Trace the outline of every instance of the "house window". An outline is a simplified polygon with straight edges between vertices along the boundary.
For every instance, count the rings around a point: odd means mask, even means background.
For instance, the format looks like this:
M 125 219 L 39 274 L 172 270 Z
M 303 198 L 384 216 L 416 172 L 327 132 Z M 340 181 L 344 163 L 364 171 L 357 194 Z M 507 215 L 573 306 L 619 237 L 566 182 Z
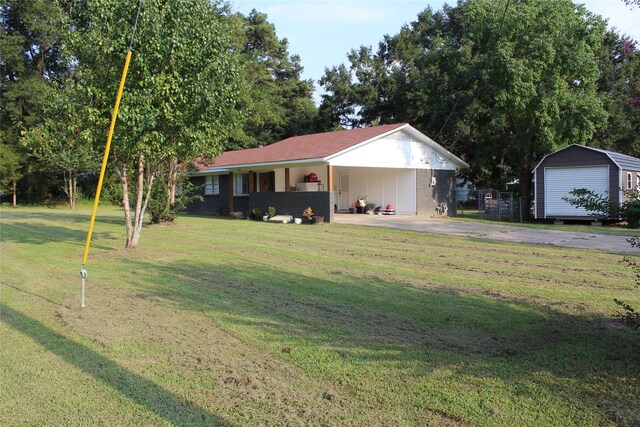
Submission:
M 239 196 L 248 195 L 248 174 L 234 174 L 234 195 Z
M 636 173 L 636 190 L 640 191 L 640 173 Z
M 626 188 L 627 190 L 631 190 L 633 187 L 633 182 L 632 173 L 628 172 L 627 175 L 627 184 Z
M 205 179 L 205 195 L 219 195 L 219 176 L 215 175 L 217 176 L 206 176 Z

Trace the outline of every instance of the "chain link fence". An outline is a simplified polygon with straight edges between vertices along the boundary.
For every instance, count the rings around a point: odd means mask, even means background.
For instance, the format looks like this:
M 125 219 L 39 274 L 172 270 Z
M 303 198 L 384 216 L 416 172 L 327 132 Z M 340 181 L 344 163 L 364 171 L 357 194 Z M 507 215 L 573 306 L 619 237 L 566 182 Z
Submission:
M 522 199 L 509 192 L 503 192 L 493 189 L 481 189 L 477 191 L 478 218 L 482 219 L 500 221 L 523 222 Z

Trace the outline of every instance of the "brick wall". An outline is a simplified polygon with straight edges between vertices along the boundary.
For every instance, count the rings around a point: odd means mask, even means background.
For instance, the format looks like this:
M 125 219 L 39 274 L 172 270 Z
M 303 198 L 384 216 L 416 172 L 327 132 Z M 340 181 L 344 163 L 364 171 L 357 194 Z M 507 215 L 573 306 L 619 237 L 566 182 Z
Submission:
M 448 215 L 452 216 L 456 215 L 455 171 L 451 170 L 417 170 L 416 182 L 417 188 L 417 215 L 436 216 L 436 207 L 441 203 L 447 203 Z M 432 185 L 432 177 L 435 177 L 435 185 Z
M 334 192 L 313 192 L 275 192 L 251 193 L 249 197 L 249 210 L 257 208 L 263 213 L 267 211 L 268 207 L 272 206 L 277 209 L 277 214 L 290 215 L 294 217 L 302 217 L 302 211 L 310 206 L 315 214 L 324 216 L 324 222 L 332 222 L 334 214 Z

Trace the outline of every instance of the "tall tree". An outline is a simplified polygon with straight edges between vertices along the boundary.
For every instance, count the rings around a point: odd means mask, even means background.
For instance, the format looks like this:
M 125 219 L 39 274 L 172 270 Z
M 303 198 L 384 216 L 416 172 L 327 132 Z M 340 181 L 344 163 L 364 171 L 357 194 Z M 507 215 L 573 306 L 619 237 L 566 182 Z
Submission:
M 16 207 L 17 201 L 17 194 L 16 190 L 17 182 L 22 176 L 21 165 L 22 156 L 17 152 L 15 148 L 3 142 L 0 145 L 0 191 L 3 193 L 12 193 L 12 205 Z
M 312 100 L 313 86 L 311 81 L 301 79 L 302 67 L 300 63 L 300 57 L 289 53 L 287 39 L 279 39 L 273 24 L 268 21 L 267 15 L 254 10 L 247 16 L 235 14 L 236 30 L 235 40 L 242 65 L 241 73 L 243 84 L 239 107 L 242 112 L 241 125 L 233 136 L 231 143 L 234 148 L 243 148 L 269 144 L 288 137 L 311 132 L 315 126 L 316 108 Z
M 126 229 L 126 247 L 133 248 L 139 244 L 145 211 L 156 174 L 165 169 L 167 162 L 190 160 L 196 156 L 216 156 L 234 125 L 237 74 L 225 11 L 218 3 L 207 0 L 147 0 L 144 4 L 138 23 L 138 30 L 132 48 L 134 52 L 120 109 L 119 122 L 114 135 L 111 161 L 121 181 Z M 92 123 L 98 128 L 106 130 L 124 58 L 130 42 L 138 3 L 125 0 L 85 0 L 74 5 L 73 15 L 75 27 L 74 51 L 78 61 L 78 78 L 83 87 Z M 129 186 L 136 198 L 133 204 L 129 199 Z
M 603 45 L 599 52 L 599 62 L 600 76 L 598 80 L 598 91 L 604 106 L 608 113 L 608 120 L 596 133 L 593 139 L 593 145 L 597 147 L 625 153 L 636 157 L 640 156 L 640 93 L 640 47 L 637 42 L 626 36 L 622 36 L 613 31 L 608 31 L 605 35 Z
M 397 121 L 409 121 L 471 163 L 473 177 L 482 183 L 499 186 L 507 179 L 519 178 L 521 195 L 528 204 L 531 187 L 531 170 L 542 156 L 568 143 L 586 143 L 607 116 L 596 93 L 598 72 L 596 56 L 605 27 L 604 21 L 568 0 L 468 0 L 434 14 L 429 8 L 418 16 L 418 20 L 403 28 L 398 35 L 384 38 L 375 54 L 368 47 L 352 51 L 349 56 L 350 70 L 335 68 L 326 72 L 323 82 L 329 93 L 324 99 L 321 112 L 339 107 L 334 116 L 357 113 L 356 125 Z
M 77 91 L 76 83 L 70 80 L 58 90 L 50 101 L 51 105 L 45 110 L 43 122 L 24 133 L 23 142 L 30 152 L 32 157 L 46 170 L 56 175 L 61 174 L 63 178 L 62 190 L 67 198 L 70 209 L 75 209 L 78 193 L 77 189 L 78 175 L 95 171 L 99 166 L 99 155 L 94 144 L 93 131 L 80 101 Z
M 28 160 L 28 153 L 21 145 L 22 135 L 39 124 L 42 120 L 44 111 L 47 107 L 60 79 L 66 75 L 69 66 L 64 58 L 62 48 L 66 26 L 66 18 L 63 10 L 56 1 L 42 0 L 3 0 L 0 4 L 0 50 L 3 54 L 0 58 L 0 112 L 1 142 L 5 147 L 3 152 L 11 152 L 14 161 L 12 190 L 16 189 L 16 181 L 19 177 L 36 171 L 37 167 Z M 3 176 L 8 171 L 2 170 Z

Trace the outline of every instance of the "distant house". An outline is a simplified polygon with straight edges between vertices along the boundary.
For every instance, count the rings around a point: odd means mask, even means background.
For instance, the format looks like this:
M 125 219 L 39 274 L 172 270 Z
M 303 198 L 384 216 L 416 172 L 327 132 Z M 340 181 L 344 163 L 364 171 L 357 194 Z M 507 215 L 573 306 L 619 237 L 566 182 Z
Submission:
M 535 219 L 594 219 L 586 209 L 573 206 L 562 198 L 569 196 L 573 189 L 584 188 L 607 197 L 615 203 L 622 203 L 625 199 L 624 190 L 640 189 L 640 159 L 619 153 L 574 144 L 557 151 L 544 157 L 534 170 L 535 187 Z
M 263 212 L 270 206 L 276 207 L 278 213 L 299 216 L 304 208 L 311 207 L 317 214 L 325 216 L 325 221 L 332 221 L 334 212 L 349 212 L 357 199 L 366 199 L 367 203 L 384 207 L 390 204 L 397 213 L 412 215 L 421 214 L 434 215 L 437 208 L 447 207 L 449 214 L 455 214 L 455 169 L 469 167 L 466 163 L 408 124 L 394 124 L 292 137 L 264 147 L 225 152 L 211 162 L 203 160 L 196 163 L 197 170 L 190 178 L 193 183 L 202 186 L 203 201 L 191 203 L 189 211 L 194 213 L 211 214 L 237 211 L 246 212 L 256 208 Z

